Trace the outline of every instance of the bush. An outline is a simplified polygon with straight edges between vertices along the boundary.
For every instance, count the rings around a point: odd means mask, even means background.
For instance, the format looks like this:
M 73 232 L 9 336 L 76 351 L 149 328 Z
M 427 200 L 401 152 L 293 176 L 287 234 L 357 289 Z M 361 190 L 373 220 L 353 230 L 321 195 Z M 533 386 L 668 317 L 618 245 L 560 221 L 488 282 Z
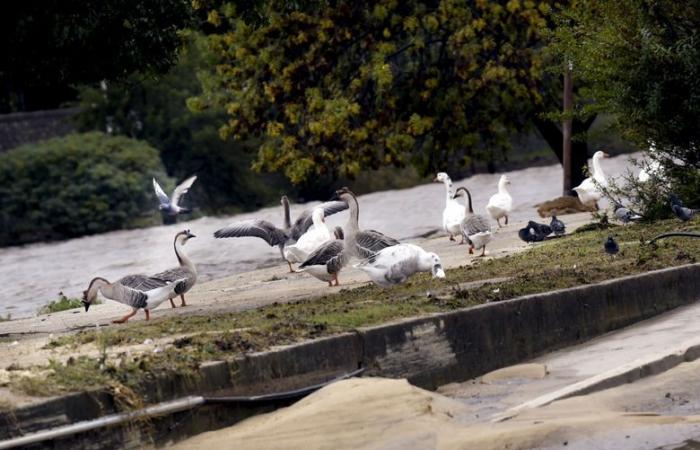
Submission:
M 168 184 L 157 150 L 145 143 L 124 137 L 112 137 L 96 131 L 52 139 L 16 148 L 0 156 L 0 245 L 11 245 L 43 240 L 61 239 L 129 227 L 144 221 L 143 215 L 153 215 L 153 223 L 157 223 L 156 202 L 151 186 L 151 177 L 156 176 Z

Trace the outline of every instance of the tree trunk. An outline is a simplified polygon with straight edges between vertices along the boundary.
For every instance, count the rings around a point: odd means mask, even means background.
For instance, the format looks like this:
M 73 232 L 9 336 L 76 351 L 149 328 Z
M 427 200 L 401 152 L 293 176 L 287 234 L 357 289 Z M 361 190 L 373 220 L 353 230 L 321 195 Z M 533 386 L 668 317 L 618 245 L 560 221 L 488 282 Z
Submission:
M 573 140 L 572 144 L 571 159 L 571 186 L 576 188 L 586 177 L 584 170 L 586 166 L 588 157 L 588 150 L 587 139 L 580 139 L 588 130 L 595 120 L 596 116 L 594 115 L 583 121 L 574 118 L 572 125 L 573 135 L 579 138 Z M 534 122 L 536 127 L 549 146 L 555 154 L 561 165 L 563 162 L 563 136 L 562 132 L 556 124 L 547 120 L 535 117 Z M 574 195 L 572 191 L 567 195 Z

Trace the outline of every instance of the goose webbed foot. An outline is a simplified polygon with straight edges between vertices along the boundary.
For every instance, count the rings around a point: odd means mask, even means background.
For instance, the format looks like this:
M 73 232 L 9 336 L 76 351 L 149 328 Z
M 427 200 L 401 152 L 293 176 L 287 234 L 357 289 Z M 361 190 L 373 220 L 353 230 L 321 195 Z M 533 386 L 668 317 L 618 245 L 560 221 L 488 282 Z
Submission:
M 478 256 L 483 257 L 487 256 L 485 254 L 485 245 L 482 249 L 482 253 Z
M 137 313 L 138 309 L 132 309 L 134 310 L 130 313 L 121 318 L 122 319 L 113 320 L 112 323 L 118 324 L 125 323 L 129 320 L 128 319 L 132 317 Z
M 289 271 L 289 273 L 294 273 L 294 271 L 290 262 L 289 261 L 285 261 L 288 263 Z
M 169 300 L 172 308 L 176 308 L 176 306 L 173 300 L 173 298 L 170 298 Z
M 334 274 L 334 279 L 335 281 L 334 286 L 339 286 L 338 274 Z
M 470 255 L 474 253 L 474 246 L 472 245 L 470 245 L 469 249 L 469 253 Z
M 188 305 L 186 304 L 184 294 L 181 294 L 181 305 L 179 306 L 184 307 Z

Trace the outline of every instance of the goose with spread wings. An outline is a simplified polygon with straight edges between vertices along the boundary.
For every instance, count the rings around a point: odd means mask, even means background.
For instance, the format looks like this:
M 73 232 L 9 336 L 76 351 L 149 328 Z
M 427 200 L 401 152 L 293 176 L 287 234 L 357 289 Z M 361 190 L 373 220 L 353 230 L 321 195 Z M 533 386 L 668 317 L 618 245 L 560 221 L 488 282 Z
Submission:
M 170 199 L 154 177 L 153 180 L 153 186 L 159 201 L 159 210 L 170 216 L 175 216 L 182 213 L 190 213 L 191 209 L 179 206 L 179 202 L 184 194 L 188 192 L 196 180 L 197 176 L 191 176 L 178 185 L 174 190 Z
M 288 197 L 282 196 L 281 203 L 283 207 L 284 219 L 283 227 L 279 228 L 270 222 L 262 219 L 251 219 L 238 221 L 218 230 L 213 234 L 217 238 L 244 237 L 257 237 L 262 239 L 272 247 L 278 246 L 282 259 L 288 263 L 290 272 L 293 272 L 291 263 L 285 256 L 285 247 L 295 243 L 313 224 L 312 209 L 307 209 L 299 215 L 293 225 L 291 223 Z M 315 208 L 321 208 L 326 217 L 348 208 L 347 203 L 340 201 L 331 201 L 320 204 Z

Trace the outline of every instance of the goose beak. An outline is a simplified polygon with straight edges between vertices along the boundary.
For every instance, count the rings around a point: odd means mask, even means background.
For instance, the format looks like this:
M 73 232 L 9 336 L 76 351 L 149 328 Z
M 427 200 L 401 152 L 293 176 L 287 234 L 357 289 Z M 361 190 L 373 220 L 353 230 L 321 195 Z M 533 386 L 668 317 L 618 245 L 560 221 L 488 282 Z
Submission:
M 611 157 L 610 156 L 608 153 L 604 152 L 603 153 L 603 157 L 607 158 Z
M 82 302 L 84 306 L 85 310 L 85 312 L 88 312 L 90 305 L 90 303 L 84 300 Z
M 187 238 L 194 238 L 197 236 L 193 234 L 188 230 L 187 233 Z
M 433 182 L 439 182 L 439 180 L 436 176 L 433 180 Z

